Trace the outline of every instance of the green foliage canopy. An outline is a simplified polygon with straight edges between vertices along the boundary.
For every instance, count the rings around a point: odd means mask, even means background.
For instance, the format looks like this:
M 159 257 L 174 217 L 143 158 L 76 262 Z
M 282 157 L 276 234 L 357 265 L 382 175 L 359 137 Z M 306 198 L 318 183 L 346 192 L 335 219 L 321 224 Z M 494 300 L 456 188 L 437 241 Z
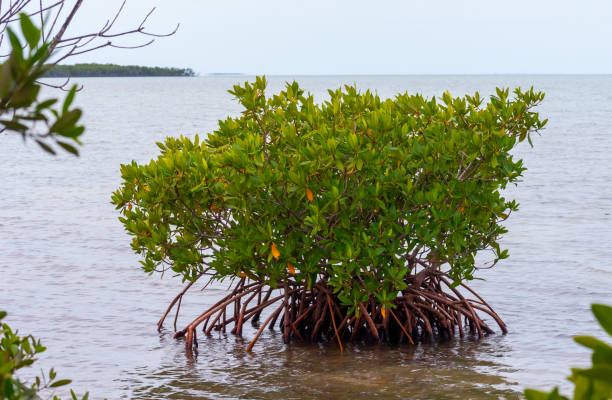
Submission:
M 83 63 L 84 64 L 66 65 L 56 65 L 45 73 L 45 77 L 127 77 L 150 76 L 167 76 L 190 77 L 195 76 L 195 72 L 191 69 L 137 66 L 133 65 L 121 66 L 123 65 L 107 64 Z
M 478 93 L 456 98 L 445 92 L 440 100 L 405 93 L 384 101 L 369 91 L 362 93 L 352 86 L 329 92 L 330 99 L 319 105 L 294 82 L 277 95 L 265 96 L 266 80 L 258 77 L 255 82 L 236 86 L 230 91 L 244 107 L 241 116 L 220 121 L 219 126 L 205 141 L 169 138 L 160 145 L 160 157 L 143 166 L 134 162 L 121 166 L 123 184 L 111 199 L 123 215 L 120 219 L 133 237 L 132 248 L 143 256 L 142 265 L 146 272 L 171 270 L 190 281 L 210 267 L 219 278 L 241 276 L 268 282 L 272 287 L 289 280 L 311 286 L 321 278 L 333 287 L 342 303 L 352 310 L 373 294 L 383 306 L 389 304 L 406 285 L 406 278 L 418 268 L 446 268 L 456 282 L 473 278 L 476 253 L 486 249 L 494 251 L 496 260 L 508 257 L 497 242 L 506 229 L 500 224 L 518 205 L 502 196 L 501 190 L 518 180 L 525 167 L 511 155 L 512 148 L 546 125 L 533 110 L 544 98 L 543 92 L 516 89 L 511 99 L 508 89 L 499 89 L 486 105 Z

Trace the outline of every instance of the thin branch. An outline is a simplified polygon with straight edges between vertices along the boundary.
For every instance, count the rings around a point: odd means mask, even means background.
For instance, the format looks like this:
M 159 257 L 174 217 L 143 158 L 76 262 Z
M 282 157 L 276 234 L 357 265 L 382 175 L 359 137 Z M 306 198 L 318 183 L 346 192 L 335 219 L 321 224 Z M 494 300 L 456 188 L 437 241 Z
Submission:
M 55 35 L 53 41 L 55 42 L 51 46 L 51 51 L 53 51 L 58 42 L 61 40 L 66 30 L 70 24 L 76 13 L 82 4 L 83 0 L 77 0 L 71 11 L 59 30 L 57 34 Z

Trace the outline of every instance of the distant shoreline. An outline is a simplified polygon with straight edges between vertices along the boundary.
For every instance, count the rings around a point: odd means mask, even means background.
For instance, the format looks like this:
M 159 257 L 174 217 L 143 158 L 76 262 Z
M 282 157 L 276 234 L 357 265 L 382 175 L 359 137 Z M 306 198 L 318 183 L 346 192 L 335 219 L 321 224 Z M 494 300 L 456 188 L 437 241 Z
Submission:
M 46 73 L 43 77 L 54 78 L 87 77 L 183 77 L 193 77 L 197 74 L 190 68 L 183 69 L 177 68 L 151 67 L 130 65 L 124 66 L 113 64 L 106 64 L 84 63 L 85 64 L 65 65 L 59 65 L 55 66 Z

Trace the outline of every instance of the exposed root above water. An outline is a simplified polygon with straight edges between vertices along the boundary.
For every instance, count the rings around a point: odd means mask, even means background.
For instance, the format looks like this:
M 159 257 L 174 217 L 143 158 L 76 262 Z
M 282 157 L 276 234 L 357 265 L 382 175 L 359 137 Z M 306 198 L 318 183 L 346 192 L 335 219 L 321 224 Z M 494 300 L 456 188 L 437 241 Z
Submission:
M 305 342 L 336 341 L 341 349 L 346 342 L 387 343 L 410 343 L 442 341 L 449 340 L 457 334 L 462 337 L 467 334 L 476 335 L 480 338 L 494 332 L 479 315 L 484 313 L 497 323 L 503 333 L 507 333 L 507 328 L 501 319 L 479 295 L 463 283 L 459 285 L 477 299 L 465 298 L 460 291 L 451 285 L 451 280 L 442 272 L 430 272 L 423 276 L 413 276 L 408 281 L 408 286 L 393 302 L 394 307 L 383 308 L 372 295 L 367 302 L 359 304 L 359 313 L 348 313 L 348 307 L 342 305 L 325 281 L 321 280 L 310 289 L 297 282 L 289 282 L 279 289 L 273 289 L 265 284 L 242 279 L 235 284 L 228 294 L 196 318 L 182 330 L 176 331 L 176 316 L 174 322 L 176 338 L 185 337 L 188 351 L 198 346 L 196 329 L 200 328 L 206 336 L 213 330 L 225 332 L 231 326 L 231 333 L 241 336 L 244 324 L 249 321 L 254 325 L 259 324 L 259 328 L 247 347 L 247 352 L 251 349 L 266 327 L 272 329 L 278 325 L 285 343 L 295 340 Z M 194 283 L 190 283 L 172 302 L 158 324 L 159 329 L 169 313 L 176 305 L 178 317 L 182 297 Z M 260 323 L 260 317 L 265 308 L 273 311 Z

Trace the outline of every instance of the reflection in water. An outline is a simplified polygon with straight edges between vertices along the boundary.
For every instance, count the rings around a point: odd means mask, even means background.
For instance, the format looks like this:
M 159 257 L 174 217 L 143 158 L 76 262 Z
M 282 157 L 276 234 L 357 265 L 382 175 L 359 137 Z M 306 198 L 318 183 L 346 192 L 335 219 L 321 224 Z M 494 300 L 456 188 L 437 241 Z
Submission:
M 334 344 L 312 345 L 297 343 L 285 347 L 279 335 L 273 331 L 259 341 L 254 353 L 246 354 L 245 348 L 248 341 L 236 338 L 232 335 L 218 335 L 200 339 L 199 353 L 191 362 L 185 355 L 183 342 L 175 341 L 169 331 L 160 336 L 160 346 L 172 349 L 160 364 L 153 367 L 143 367 L 127 372 L 122 381 L 133 399 L 200 399 L 204 398 L 329 399 L 337 400 L 362 398 L 417 399 L 520 398 L 517 385 L 498 374 L 509 370 L 508 366 L 482 359 L 494 359 L 506 351 L 502 336 L 491 336 L 479 342 L 468 339 L 438 345 L 400 346 L 348 346 L 342 354 Z

